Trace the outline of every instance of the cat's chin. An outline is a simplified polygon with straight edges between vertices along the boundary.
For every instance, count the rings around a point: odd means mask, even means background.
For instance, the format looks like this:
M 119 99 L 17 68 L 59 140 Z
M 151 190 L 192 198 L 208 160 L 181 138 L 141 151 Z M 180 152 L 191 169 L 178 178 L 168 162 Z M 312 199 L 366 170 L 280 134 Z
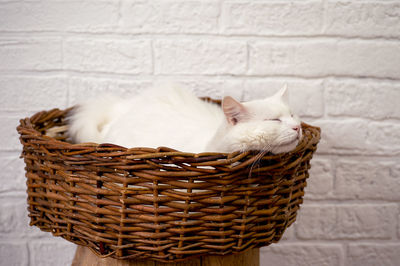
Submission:
M 299 138 L 295 138 L 295 139 L 291 141 L 280 145 L 275 147 L 271 150 L 271 153 L 275 154 L 286 153 L 284 152 L 289 152 L 295 149 L 299 142 Z

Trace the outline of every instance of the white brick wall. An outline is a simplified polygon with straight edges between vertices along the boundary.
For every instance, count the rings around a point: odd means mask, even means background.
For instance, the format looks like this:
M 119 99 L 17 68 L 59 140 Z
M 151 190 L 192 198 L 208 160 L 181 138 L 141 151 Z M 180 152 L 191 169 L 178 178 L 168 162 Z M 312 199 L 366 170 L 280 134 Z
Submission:
M 142 1 L 127 0 L 33 1 L 7 0 L 0 3 L 0 169 L 0 265 L 34 266 L 70 265 L 75 246 L 28 225 L 22 161 L 18 159 L 20 146 L 15 129 L 19 119 L 40 110 L 56 107 L 64 108 L 103 91 L 111 91 L 130 96 L 162 80 L 173 80 L 195 90 L 198 94 L 220 97 L 225 93 L 245 100 L 266 96 L 286 82 L 290 85 L 292 107 L 307 121 L 322 127 L 323 134 L 318 153 L 314 158 L 304 203 L 299 213 L 298 221 L 289 229 L 280 243 L 261 249 L 261 265 L 329 265 L 333 266 L 400 265 L 400 70 L 400 3 L 396 0 L 281 0 L 269 1 L 233 0 L 201 1 L 166 0 Z

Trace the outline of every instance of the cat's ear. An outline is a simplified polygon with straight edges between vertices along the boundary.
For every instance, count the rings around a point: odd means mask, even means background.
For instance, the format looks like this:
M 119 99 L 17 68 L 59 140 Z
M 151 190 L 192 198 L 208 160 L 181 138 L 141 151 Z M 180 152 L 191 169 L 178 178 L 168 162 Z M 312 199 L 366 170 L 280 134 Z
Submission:
M 227 121 L 231 124 L 234 125 L 246 116 L 247 112 L 245 106 L 231 97 L 229 96 L 225 96 L 222 102 L 222 108 L 226 117 Z
M 287 104 L 289 103 L 288 86 L 286 82 L 284 85 L 274 96 L 279 98 L 280 99 L 285 103 Z

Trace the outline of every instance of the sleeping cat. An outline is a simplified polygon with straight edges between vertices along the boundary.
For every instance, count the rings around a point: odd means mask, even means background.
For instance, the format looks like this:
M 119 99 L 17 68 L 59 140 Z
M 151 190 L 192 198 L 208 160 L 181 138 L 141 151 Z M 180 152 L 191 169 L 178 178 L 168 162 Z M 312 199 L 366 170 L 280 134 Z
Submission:
M 76 143 L 86 142 L 111 143 L 127 147 L 157 147 L 161 146 L 173 148 L 181 151 L 198 153 L 203 152 L 227 152 L 257 150 L 276 154 L 293 150 L 297 145 L 302 136 L 299 118 L 290 111 L 286 86 L 270 97 L 263 99 L 241 103 L 229 96 L 225 97 L 222 101 L 221 107 L 213 103 L 202 101 L 189 91 L 172 86 L 164 89 L 150 89 L 130 99 L 123 99 L 109 95 L 104 95 L 79 106 L 69 118 L 69 134 Z

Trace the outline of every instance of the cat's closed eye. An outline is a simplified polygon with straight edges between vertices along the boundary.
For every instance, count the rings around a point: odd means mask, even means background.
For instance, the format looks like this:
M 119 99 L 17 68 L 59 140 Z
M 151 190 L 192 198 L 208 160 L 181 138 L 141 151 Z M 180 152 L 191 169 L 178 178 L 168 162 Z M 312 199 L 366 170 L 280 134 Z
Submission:
M 264 119 L 264 121 L 272 121 L 281 122 L 281 120 L 277 118 L 278 119 Z

